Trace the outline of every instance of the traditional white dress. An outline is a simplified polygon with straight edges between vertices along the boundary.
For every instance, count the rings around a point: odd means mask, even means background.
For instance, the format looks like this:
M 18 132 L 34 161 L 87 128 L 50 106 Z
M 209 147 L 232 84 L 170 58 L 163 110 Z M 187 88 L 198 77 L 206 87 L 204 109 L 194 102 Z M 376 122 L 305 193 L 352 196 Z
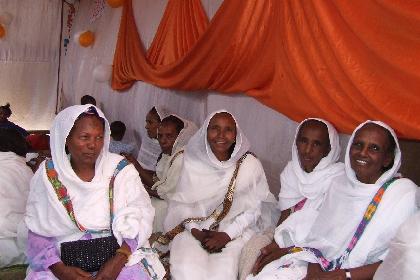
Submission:
M 409 280 L 416 280 L 420 279 L 420 267 L 419 263 L 420 257 L 420 212 L 418 212 L 409 219 L 401 226 L 396 235 L 390 242 L 389 252 L 384 260 L 379 267 L 373 279 L 376 280 L 392 280 L 396 279 Z
M 144 169 L 148 170 L 155 171 L 158 158 L 162 151 L 161 150 L 159 143 L 157 139 L 152 139 L 146 134 L 142 139 L 142 141 L 138 155 L 137 160 Z M 166 108 L 158 106 L 154 106 L 155 109 L 161 120 L 166 117 L 170 115 L 170 114 Z
M 70 131 L 79 115 L 93 105 L 77 105 L 66 108 L 56 116 L 51 131 L 51 154 L 55 169 L 61 182 L 65 186 L 72 201 L 75 215 L 78 222 L 89 230 L 98 230 L 109 229 L 110 221 L 110 209 L 108 193 L 110 180 L 117 165 L 123 157 L 109 152 L 110 131 L 108 122 L 102 112 L 96 107 L 98 113 L 105 121 L 104 145 L 100 155 L 96 161 L 94 178 L 89 182 L 82 181 L 72 169 L 69 158 L 65 151 L 65 143 Z M 143 186 L 136 170 L 132 165 L 128 165 L 120 171 L 115 179 L 113 196 L 114 206 L 114 218 L 112 224 L 112 231 L 120 246 L 124 239 L 137 240 L 137 248 L 148 246 L 148 239 L 152 231 L 152 226 L 154 211 L 148 195 Z M 27 204 L 25 219 L 28 229 L 37 235 L 47 238 L 56 238 L 56 250 L 60 253 L 60 243 L 65 242 L 79 240 L 85 235 L 73 222 L 60 201 L 47 177 L 45 163 L 41 163 L 31 182 L 31 188 Z M 56 279 L 49 269 L 45 271 L 38 271 L 37 263 L 30 263 L 27 279 Z M 130 257 L 126 267 L 137 265 L 144 256 L 138 249 Z M 92 233 L 90 238 L 98 238 L 109 234 L 98 234 Z
M 344 164 L 337 162 L 341 152 L 338 133 L 331 123 L 322 119 L 310 118 L 301 122 L 297 128 L 292 148 L 292 159 L 286 166 L 280 175 L 281 188 L 280 188 L 278 208 L 281 211 L 291 208 L 293 213 L 280 225 L 276 229 L 277 235 L 284 235 L 284 239 L 290 239 L 290 236 L 296 239 L 301 240 L 306 237 L 318 213 L 320 207 L 330 186 L 333 179 L 344 174 Z M 328 130 L 329 139 L 331 150 L 318 164 L 312 172 L 308 173 L 303 170 L 300 163 L 296 142 L 301 127 L 307 120 L 316 120 L 325 124 Z M 246 245 L 244 249 L 246 253 L 241 256 L 240 279 L 245 279 L 250 272 L 256 260 L 260 253 L 260 249 L 269 244 L 272 240 L 272 231 L 269 233 L 255 235 Z M 295 206 L 303 203 L 299 211 L 295 211 Z M 279 244 L 280 247 L 284 247 L 284 244 Z
M 20 237 L 22 226 L 27 198 L 29 193 L 29 184 L 33 174 L 30 168 L 26 165 L 25 158 L 17 155 L 12 152 L 0 152 L 0 241 L 0 268 L 12 265 L 25 263 L 26 258 L 24 253 L 25 249 L 23 240 Z
M 237 278 L 239 255 L 244 244 L 254 233 L 266 225 L 261 217 L 269 217 L 271 213 L 261 216 L 265 208 L 263 204 L 275 204 L 275 200 L 269 189 L 260 160 L 249 154 L 242 163 L 235 181 L 236 187 L 233 196 L 233 201 L 230 211 L 220 222 L 218 231 L 227 233 L 232 239 L 220 253 L 209 254 L 190 233 L 191 228 L 208 229 L 216 219 L 210 218 L 201 222 L 194 222 L 185 224 L 187 230 L 177 235 L 172 241 L 170 258 L 171 274 L 174 280 L 203 279 L 221 279 L 228 280 Z M 222 162 L 215 157 L 207 141 L 207 129 L 210 119 L 217 113 L 226 111 L 219 111 L 213 113 L 208 117 L 199 131 L 192 137 L 185 150 L 184 165 L 176 192 L 171 198 L 167 215 L 164 226 L 166 231 L 170 230 L 186 218 L 195 217 L 208 217 L 215 209 L 222 210 L 225 196 L 237 162 L 249 149 L 250 145 L 236 122 L 237 132 L 235 148 L 229 160 Z
M 368 121 L 358 126 L 353 133 L 346 151 L 345 163 L 346 175 L 335 178 L 325 200 L 320 209 L 318 216 L 310 230 L 310 234 L 303 241 L 293 244 L 288 240 L 282 240 L 282 236 L 275 235 L 276 242 L 282 242 L 286 245 L 294 245 L 300 247 L 308 247 L 318 249 L 327 260 L 334 260 L 342 256 L 354 236 L 356 229 L 359 225 L 369 204 L 382 185 L 396 175 L 401 163 L 401 153 L 396 135 L 390 127 L 381 122 Z M 341 268 L 354 268 L 369 264 L 375 263 L 384 259 L 388 252 L 390 240 L 395 234 L 399 226 L 413 214 L 417 209 L 415 202 L 415 194 L 417 187 L 410 179 L 396 179 L 386 190 L 373 217 L 351 252 L 344 260 Z M 377 124 L 390 131 L 394 138 L 396 143 L 395 157 L 393 166 L 387 171 L 373 184 L 365 184 L 357 180 L 356 176 L 350 165 L 349 151 L 356 132 L 364 125 L 371 122 Z M 302 251 L 293 254 L 289 254 L 269 264 L 255 277 L 249 276 L 247 280 L 256 279 L 302 279 L 306 277 L 307 263 L 319 263 L 313 252 Z
M 184 119 L 176 115 L 171 114 L 182 120 L 184 124 L 184 128 L 180 132 L 174 144 L 170 155 L 162 153 L 162 155 L 156 166 L 156 175 L 158 179 L 150 189 L 156 190 L 161 199 L 151 197 L 152 204 L 155 209 L 155 216 L 153 224 L 153 232 L 163 232 L 163 223 L 167 213 L 168 204 L 168 200 L 175 191 L 179 178 L 183 164 L 184 153 L 184 147 L 192 136 L 197 130 L 197 126 L 192 122 Z

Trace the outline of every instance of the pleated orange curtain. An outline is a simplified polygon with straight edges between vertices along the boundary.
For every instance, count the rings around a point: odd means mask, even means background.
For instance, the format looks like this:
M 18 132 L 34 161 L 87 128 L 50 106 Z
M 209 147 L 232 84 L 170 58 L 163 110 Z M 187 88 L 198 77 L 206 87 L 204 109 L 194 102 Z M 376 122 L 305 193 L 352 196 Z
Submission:
M 210 89 L 226 93 L 243 92 L 294 120 L 299 121 L 306 117 L 315 116 L 330 120 L 343 132 L 350 133 L 357 124 L 367 119 L 378 119 L 386 122 L 396 129 L 402 138 L 420 139 L 420 119 L 417 112 L 420 108 L 420 2 L 407 0 L 357 1 L 277 0 L 225 0 L 209 24 L 199 0 L 170 0 L 153 43 L 147 54 L 144 50 L 135 24 L 131 0 L 127 0 L 124 7 L 114 59 L 112 87 L 117 90 L 127 89 L 138 79 L 161 87 L 186 90 Z

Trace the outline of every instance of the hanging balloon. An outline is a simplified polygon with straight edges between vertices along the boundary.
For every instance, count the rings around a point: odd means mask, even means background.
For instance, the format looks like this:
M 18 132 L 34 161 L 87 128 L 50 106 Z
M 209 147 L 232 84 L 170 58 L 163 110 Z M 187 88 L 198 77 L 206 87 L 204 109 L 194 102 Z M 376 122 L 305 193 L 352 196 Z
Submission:
M 0 38 L 3 38 L 6 34 L 6 30 L 2 24 L 0 24 Z
M 124 4 L 124 0 L 107 0 L 108 5 L 113 8 L 117 8 L 123 5 Z
M 7 12 L 4 12 L 0 14 L 0 23 L 3 24 L 7 26 L 12 22 L 13 18 L 12 14 L 11 14 Z
M 86 31 L 82 33 L 81 32 L 79 39 L 79 44 L 83 47 L 87 47 L 93 44 L 95 39 L 94 33 L 90 31 Z
M 93 71 L 93 76 L 96 81 L 101 82 L 106 82 L 110 80 L 112 75 L 112 65 L 109 65 L 101 64 L 97 66 L 96 66 Z

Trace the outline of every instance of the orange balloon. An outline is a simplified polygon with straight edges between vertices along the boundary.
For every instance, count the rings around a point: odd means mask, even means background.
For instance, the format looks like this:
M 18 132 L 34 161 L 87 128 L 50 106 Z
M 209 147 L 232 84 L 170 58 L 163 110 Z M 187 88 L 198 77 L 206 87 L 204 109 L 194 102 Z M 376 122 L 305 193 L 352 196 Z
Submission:
M 6 34 L 6 30 L 3 25 L 0 24 L 0 38 L 3 38 Z
M 117 8 L 123 5 L 124 4 L 124 0 L 107 0 L 108 5 L 113 8 Z
M 87 47 L 93 44 L 95 39 L 94 33 L 91 31 L 86 31 L 82 33 L 79 38 L 79 42 L 82 47 Z

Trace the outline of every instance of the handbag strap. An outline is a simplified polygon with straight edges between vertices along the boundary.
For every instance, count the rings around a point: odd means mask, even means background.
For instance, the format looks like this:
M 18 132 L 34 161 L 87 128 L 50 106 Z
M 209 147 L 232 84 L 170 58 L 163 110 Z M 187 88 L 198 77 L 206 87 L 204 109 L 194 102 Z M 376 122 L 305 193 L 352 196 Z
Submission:
M 247 152 L 236 162 L 236 166 L 230 181 L 227 192 L 222 203 L 223 207 L 222 211 L 218 213 L 217 208 L 207 217 L 196 217 L 184 219 L 181 223 L 165 234 L 160 236 L 156 241 L 162 244 L 167 244 L 178 234 L 184 231 L 186 223 L 195 222 L 199 222 L 204 221 L 210 218 L 214 218 L 215 222 L 211 225 L 210 229 L 217 227 L 220 222 L 228 213 L 232 205 L 233 201 L 233 195 L 236 188 L 235 182 L 241 165 L 244 160 L 249 153 L 255 156 L 252 152 Z
M 394 177 L 389 180 L 382 185 L 378 190 L 366 209 L 362 219 L 357 228 L 345 251 L 341 256 L 334 260 L 328 261 L 323 255 L 320 250 L 314 248 L 304 247 L 302 248 L 298 247 L 294 247 L 290 249 L 291 253 L 302 251 L 308 251 L 313 253 L 317 259 L 324 271 L 331 271 L 336 269 L 340 269 L 342 265 L 356 245 L 366 228 L 376 212 L 378 206 L 386 190 L 398 177 Z
M 87 233 L 109 233 L 112 228 L 112 223 L 114 215 L 114 204 L 113 200 L 114 194 L 114 183 L 115 179 L 118 174 L 123 168 L 129 164 L 129 163 L 126 159 L 122 159 L 118 164 L 112 175 L 109 186 L 108 194 L 110 209 L 110 229 L 102 230 L 91 230 L 87 229 L 82 225 L 78 222 L 75 216 L 73 205 L 69 195 L 67 189 L 61 182 L 58 178 L 58 174 L 54 168 L 54 164 L 52 159 L 47 159 L 45 162 L 47 177 L 53 188 L 56 194 L 58 199 L 62 204 L 66 210 L 68 215 L 73 222 L 78 228 L 81 231 Z

